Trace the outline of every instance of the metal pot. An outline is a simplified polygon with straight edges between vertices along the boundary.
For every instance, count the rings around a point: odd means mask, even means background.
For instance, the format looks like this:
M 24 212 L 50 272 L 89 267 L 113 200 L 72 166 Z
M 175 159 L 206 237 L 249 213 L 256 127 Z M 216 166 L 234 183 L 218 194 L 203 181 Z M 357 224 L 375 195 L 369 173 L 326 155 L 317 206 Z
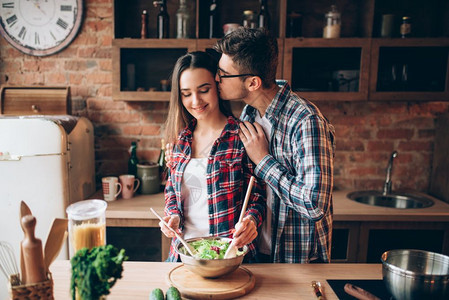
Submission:
M 441 254 L 419 250 L 411 250 L 404 249 L 400 250 L 392 250 L 384 252 L 381 257 L 383 280 L 388 290 L 395 299 L 449 299 L 449 257 Z

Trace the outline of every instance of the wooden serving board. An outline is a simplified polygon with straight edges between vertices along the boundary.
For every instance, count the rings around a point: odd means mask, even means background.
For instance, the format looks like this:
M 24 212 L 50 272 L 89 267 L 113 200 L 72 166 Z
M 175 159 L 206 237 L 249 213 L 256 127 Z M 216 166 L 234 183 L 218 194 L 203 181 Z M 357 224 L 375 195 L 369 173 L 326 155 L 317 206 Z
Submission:
M 183 298 L 192 299 L 231 299 L 242 296 L 250 292 L 255 287 L 255 277 L 249 270 L 241 266 L 232 273 L 219 278 L 213 279 L 204 278 L 190 271 L 183 265 L 181 265 L 171 270 L 168 275 L 167 280 L 169 284 L 177 288 L 181 293 Z

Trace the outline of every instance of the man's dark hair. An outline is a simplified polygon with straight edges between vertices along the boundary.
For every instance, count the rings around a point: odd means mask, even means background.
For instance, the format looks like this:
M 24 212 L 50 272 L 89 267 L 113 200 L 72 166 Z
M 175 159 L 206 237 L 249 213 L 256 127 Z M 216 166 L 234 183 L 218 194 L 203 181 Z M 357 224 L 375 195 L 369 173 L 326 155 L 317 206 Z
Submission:
M 214 49 L 218 52 L 230 56 L 241 74 L 253 74 L 259 76 L 262 80 L 264 88 L 268 88 L 275 84 L 277 66 L 278 64 L 278 49 L 277 40 L 273 37 L 263 28 L 253 29 L 241 27 L 240 28 L 226 35 L 214 45 Z

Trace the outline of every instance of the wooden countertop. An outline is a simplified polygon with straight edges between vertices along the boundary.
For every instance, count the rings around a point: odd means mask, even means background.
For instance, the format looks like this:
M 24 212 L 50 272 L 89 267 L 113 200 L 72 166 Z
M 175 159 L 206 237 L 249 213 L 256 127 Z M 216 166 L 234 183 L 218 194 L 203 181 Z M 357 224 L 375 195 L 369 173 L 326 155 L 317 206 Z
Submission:
M 449 204 L 433 197 L 435 203 L 431 207 L 416 209 L 401 209 L 373 206 L 356 202 L 349 199 L 345 196 L 351 191 L 334 191 L 333 195 L 334 207 L 334 221 L 387 221 L 391 222 L 400 221 L 427 222 L 449 222 Z M 158 213 L 163 214 L 164 204 L 164 198 L 163 193 L 149 195 L 137 195 L 130 199 L 119 199 L 108 203 L 108 207 L 106 212 L 107 222 L 108 226 L 142 226 L 157 227 L 158 221 L 154 215 L 150 212 L 149 208 L 153 207 Z M 102 199 L 101 191 L 99 191 L 90 198 Z
M 245 264 L 244 267 L 250 270 L 255 277 L 256 281 L 254 289 L 241 299 L 316 299 L 311 286 L 311 280 L 320 281 L 324 288 L 325 297 L 329 300 L 338 299 L 325 279 L 382 279 L 382 264 Z M 111 294 L 107 296 L 107 300 L 122 299 L 148 299 L 150 292 L 155 288 L 160 288 L 165 291 L 168 289 L 167 278 L 169 271 L 176 267 L 180 263 L 148 262 L 125 262 L 123 276 L 111 290 Z M 51 270 L 54 281 L 54 299 L 70 299 L 69 289 L 71 273 L 69 260 L 59 260 L 52 263 Z

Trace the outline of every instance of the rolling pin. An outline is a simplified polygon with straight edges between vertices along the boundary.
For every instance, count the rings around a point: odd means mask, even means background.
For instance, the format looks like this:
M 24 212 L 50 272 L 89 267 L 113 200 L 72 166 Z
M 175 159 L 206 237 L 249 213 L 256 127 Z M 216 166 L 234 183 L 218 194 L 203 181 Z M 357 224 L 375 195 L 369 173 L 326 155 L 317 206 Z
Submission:
M 21 244 L 23 255 L 23 264 L 24 262 L 26 276 L 24 284 L 32 284 L 42 282 L 46 280 L 46 270 L 44 262 L 42 245 L 42 241 L 35 237 L 36 218 L 31 215 L 26 215 L 21 220 L 23 228 L 25 232 L 24 238 Z

